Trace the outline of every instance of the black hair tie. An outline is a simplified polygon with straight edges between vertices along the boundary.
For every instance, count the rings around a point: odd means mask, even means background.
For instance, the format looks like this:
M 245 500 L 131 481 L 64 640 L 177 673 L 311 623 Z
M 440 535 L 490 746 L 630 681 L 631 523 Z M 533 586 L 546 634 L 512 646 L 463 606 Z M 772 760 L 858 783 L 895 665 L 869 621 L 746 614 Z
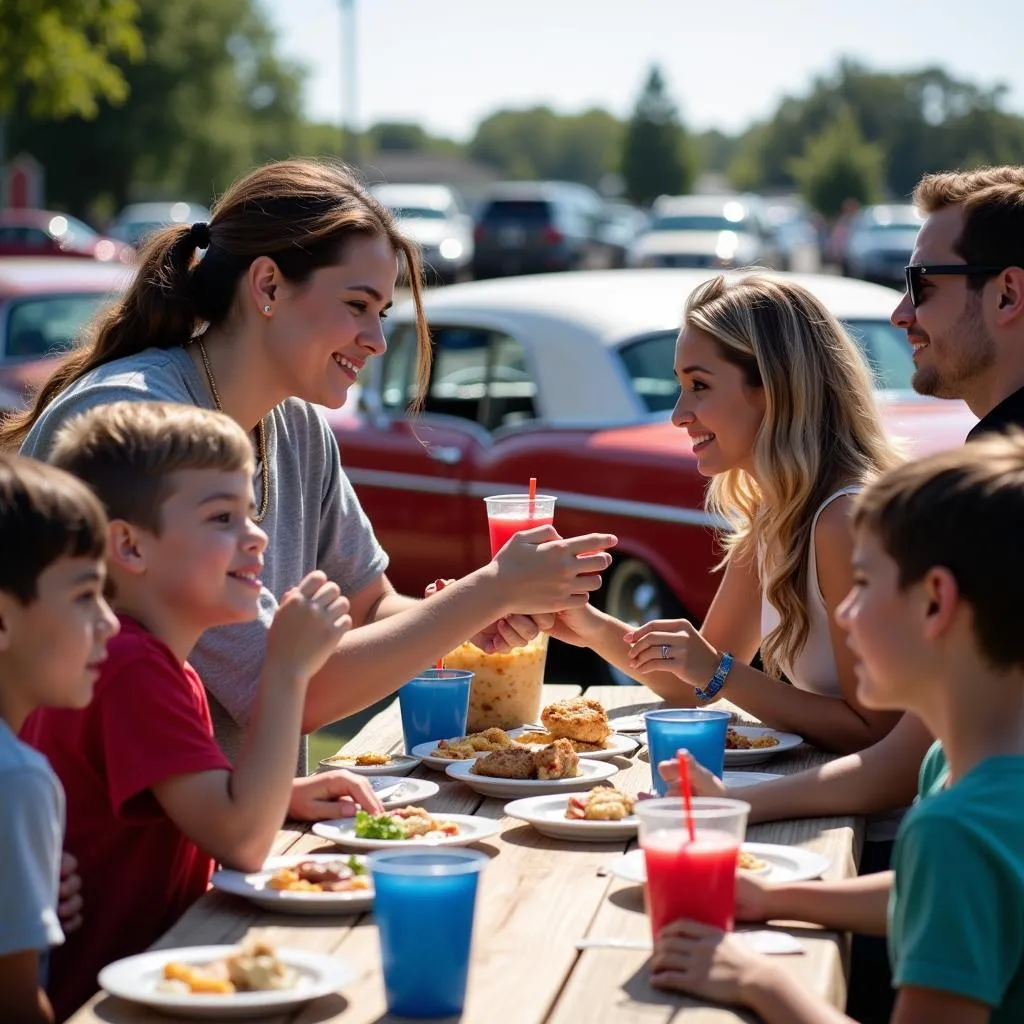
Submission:
M 209 223 L 203 222 L 196 222 L 191 225 L 189 237 L 195 248 L 203 250 L 207 249 L 211 243 L 211 235 Z

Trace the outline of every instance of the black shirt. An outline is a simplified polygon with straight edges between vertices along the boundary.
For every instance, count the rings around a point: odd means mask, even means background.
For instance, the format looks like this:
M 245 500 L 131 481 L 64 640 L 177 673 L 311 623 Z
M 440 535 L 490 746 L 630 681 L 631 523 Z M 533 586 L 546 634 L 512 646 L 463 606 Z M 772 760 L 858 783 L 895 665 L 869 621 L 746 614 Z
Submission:
M 1024 428 L 1024 388 L 1021 388 L 1007 397 L 986 414 L 971 430 L 967 436 L 967 442 L 976 440 L 985 435 L 1004 431 L 1010 427 L 1017 427 Z

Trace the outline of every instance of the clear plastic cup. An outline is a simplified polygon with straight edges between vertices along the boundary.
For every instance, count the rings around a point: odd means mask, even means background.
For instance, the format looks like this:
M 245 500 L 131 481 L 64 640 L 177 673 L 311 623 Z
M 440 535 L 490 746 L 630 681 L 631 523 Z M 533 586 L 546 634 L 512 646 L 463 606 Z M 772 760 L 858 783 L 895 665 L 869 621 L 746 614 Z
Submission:
M 526 645 L 505 652 L 488 654 L 468 641 L 445 656 L 444 663 L 447 668 L 468 670 L 474 674 L 470 690 L 467 727 L 471 733 L 494 727 L 508 729 L 538 721 L 543 703 L 543 688 L 548 639 L 547 633 L 541 633 Z
M 522 531 L 545 525 L 553 525 L 554 511 L 556 497 L 548 495 L 536 495 L 531 499 L 528 494 L 508 494 L 484 498 L 486 504 L 492 557 L 502 548 L 513 535 Z
M 750 805 L 742 801 L 720 798 L 693 798 L 691 802 L 695 836 L 691 840 L 686 820 L 684 802 L 680 797 L 637 801 L 635 811 L 639 819 L 639 843 L 644 852 L 647 876 L 645 892 L 654 939 L 665 926 L 678 918 L 695 920 L 730 931 L 734 923 L 735 882 L 739 850 L 744 840 Z
M 375 889 L 374 916 L 379 932 L 388 1013 L 409 1018 L 445 1017 L 462 1013 L 467 985 L 478 875 L 490 858 L 480 851 L 456 849 L 431 851 L 387 850 L 370 853 L 368 865 Z

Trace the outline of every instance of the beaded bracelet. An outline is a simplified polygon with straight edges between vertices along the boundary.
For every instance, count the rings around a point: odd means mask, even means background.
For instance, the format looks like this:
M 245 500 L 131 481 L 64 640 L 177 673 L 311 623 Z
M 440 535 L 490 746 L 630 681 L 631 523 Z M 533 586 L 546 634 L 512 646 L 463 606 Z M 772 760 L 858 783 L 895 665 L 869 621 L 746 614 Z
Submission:
M 723 687 L 725 683 L 733 664 L 733 656 L 725 651 L 714 674 L 704 689 L 695 688 L 695 693 L 698 700 L 702 702 L 707 702 L 713 699 Z

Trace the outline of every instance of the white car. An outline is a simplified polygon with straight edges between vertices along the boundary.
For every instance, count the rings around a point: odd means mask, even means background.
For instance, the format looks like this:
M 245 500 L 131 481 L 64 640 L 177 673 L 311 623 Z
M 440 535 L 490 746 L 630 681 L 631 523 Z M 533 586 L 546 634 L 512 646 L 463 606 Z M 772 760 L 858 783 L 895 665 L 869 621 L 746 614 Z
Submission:
M 398 218 L 402 231 L 420 246 L 429 280 L 433 274 L 443 283 L 451 283 L 466 277 L 473 258 L 474 246 L 472 219 L 463 209 L 457 194 L 449 186 L 430 184 L 377 184 L 370 187 L 372 194 Z
M 757 264 L 767 267 L 779 266 L 780 254 L 764 216 L 763 205 L 758 197 L 741 195 L 687 195 L 659 197 L 652 206 L 650 225 L 635 241 L 629 262 L 632 267 L 736 268 Z

